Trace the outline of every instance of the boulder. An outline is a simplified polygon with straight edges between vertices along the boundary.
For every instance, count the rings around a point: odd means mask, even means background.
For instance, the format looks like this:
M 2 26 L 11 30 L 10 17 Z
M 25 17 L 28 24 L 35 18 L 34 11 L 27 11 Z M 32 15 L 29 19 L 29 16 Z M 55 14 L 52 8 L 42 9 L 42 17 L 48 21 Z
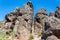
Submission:
M 55 17 L 60 18 L 60 6 L 58 6 L 55 12 Z
M 55 16 L 56 15 L 56 12 L 51 12 L 50 16 L 46 15 L 46 11 L 42 9 L 41 10 L 37 11 L 37 13 L 35 17 L 35 25 L 38 25 L 39 24 L 39 26 L 37 26 L 38 27 L 40 26 L 42 28 L 42 40 L 46 40 L 47 37 L 49 37 L 50 35 L 55 35 L 56 37 L 60 39 L 60 34 L 59 33 L 60 33 L 60 21 L 59 21 L 60 19 L 58 19 L 58 17 Z M 36 21 L 38 24 L 36 24 Z M 42 27 L 40 25 L 42 25 Z M 58 7 L 59 8 L 59 7 Z M 59 15 L 58 15 L 59 16 Z M 35 27 L 36 27 L 36 26 Z
M 23 14 L 32 14 L 33 12 L 33 6 L 31 2 L 28 2 L 25 4 L 24 5 L 21 9 L 20 12 Z
M 46 40 L 60 40 L 60 39 L 59 39 L 54 35 L 49 36 Z
M 48 16 L 54 16 L 55 14 L 55 12 L 50 12 L 50 15 Z

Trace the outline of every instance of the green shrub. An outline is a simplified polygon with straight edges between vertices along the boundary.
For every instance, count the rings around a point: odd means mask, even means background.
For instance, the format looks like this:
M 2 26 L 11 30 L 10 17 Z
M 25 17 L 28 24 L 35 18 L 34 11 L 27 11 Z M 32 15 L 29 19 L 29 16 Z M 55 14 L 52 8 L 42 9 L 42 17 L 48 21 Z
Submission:
M 34 37 L 31 33 L 29 36 L 29 39 L 27 40 L 31 40 L 35 38 Z
M 2 21 L 0 21 L 0 26 L 2 23 Z
M 38 36 L 41 36 L 42 32 L 41 31 L 37 31 Z
M 11 31 L 13 30 L 9 30 L 9 34 L 11 35 L 6 35 L 6 33 L 1 31 L 0 29 L 0 40 L 9 40 L 13 39 L 14 35 L 15 34 Z

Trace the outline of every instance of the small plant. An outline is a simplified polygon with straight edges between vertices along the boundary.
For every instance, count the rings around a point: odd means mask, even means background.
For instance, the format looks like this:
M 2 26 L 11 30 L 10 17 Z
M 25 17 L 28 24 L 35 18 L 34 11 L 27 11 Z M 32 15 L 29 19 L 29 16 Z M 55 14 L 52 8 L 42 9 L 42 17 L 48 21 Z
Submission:
M 31 40 L 35 38 L 34 37 L 31 33 L 29 36 L 29 39 L 27 40 Z
M 7 32 L 11 35 L 14 35 L 13 31 L 11 29 Z
M 12 30 L 10 30 L 8 31 L 10 35 L 8 35 L 4 32 L 0 30 L 0 40 L 12 40 L 14 36 L 14 32 L 13 34 Z
M 43 31 L 37 31 L 38 36 L 41 36 L 42 32 Z
M 2 23 L 2 21 L 0 21 L 0 26 Z

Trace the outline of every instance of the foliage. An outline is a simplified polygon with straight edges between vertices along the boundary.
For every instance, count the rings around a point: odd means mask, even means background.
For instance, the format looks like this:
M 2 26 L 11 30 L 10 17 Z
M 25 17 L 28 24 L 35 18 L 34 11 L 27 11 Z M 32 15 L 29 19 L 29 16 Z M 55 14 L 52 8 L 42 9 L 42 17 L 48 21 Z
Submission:
M 10 29 L 9 32 L 10 35 L 7 35 L 4 31 L 3 33 L 0 29 L 0 40 L 12 40 L 14 36 L 14 34 Z
M 39 31 L 37 32 L 38 36 L 41 36 L 42 32 L 43 31 Z
M 34 37 L 31 33 L 29 36 L 29 39 L 27 40 L 31 40 L 35 38 Z
M 0 26 L 2 23 L 2 21 L 0 21 Z

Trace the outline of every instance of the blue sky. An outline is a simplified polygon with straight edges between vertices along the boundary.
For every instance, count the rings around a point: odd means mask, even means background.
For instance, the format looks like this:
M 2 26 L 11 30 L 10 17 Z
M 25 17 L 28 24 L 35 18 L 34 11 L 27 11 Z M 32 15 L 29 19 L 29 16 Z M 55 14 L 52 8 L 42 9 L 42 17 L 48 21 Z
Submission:
M 4 20 L 5 15 L 10 12 L 14 10 L 14 8 L 18 7 L 17 6 L 21 8 L 23 5 L 23 4 L 27 2 L 27 0 L 0 0 L 0 21 Z M 55 11 L 57 6 L 60 5 L 60 0 L 30 0 L 32 3 L 34 7 L 34 13 L 36 13 L 39 8 L 45 8 L 46 9 L 48 14 L 51 12 L 49 11 Z

